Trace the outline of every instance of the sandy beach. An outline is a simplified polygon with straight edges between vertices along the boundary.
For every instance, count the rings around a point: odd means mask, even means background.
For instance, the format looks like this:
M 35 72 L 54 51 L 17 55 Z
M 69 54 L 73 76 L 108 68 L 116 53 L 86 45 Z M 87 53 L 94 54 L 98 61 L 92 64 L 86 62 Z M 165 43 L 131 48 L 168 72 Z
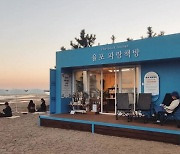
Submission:
M 156 154 L 154 153 L 163 154 L 179 154 L 180 146 L 176 145 L 158 142 L 141 140 L 109 136 L 94 134 L 87 132 L 68 130 L 56 128 L 52 128 L 40 127 L 38 124 L 38 116 L 40 115 L 34 114 L 29 114 L 31 113 L 25 114 L 13 112 L 14 115 L 19 115 L 20 117 L 14 119 L 4 118 L 0 118 L 0 134 L 1 138 L 0 145 L 0 154 L 46 154 L 68 154 L 72 153 L 85 154 L 83 153 L 92 154 L 113 154 L 117 153 L 121 154 L 132 153 L 143 154 L 148 152 L 148 154 Z M 21 111 L 25 110 L 27 104 L 19 103 L 18 106 L 18 110 Z M 4 106 L 0 106 L 1 111 Z

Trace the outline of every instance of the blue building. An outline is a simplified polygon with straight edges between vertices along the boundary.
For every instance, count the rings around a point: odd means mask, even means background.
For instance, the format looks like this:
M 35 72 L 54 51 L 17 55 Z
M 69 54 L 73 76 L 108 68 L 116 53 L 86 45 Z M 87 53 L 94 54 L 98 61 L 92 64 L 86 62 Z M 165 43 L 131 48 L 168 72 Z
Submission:
M 86 103 L 92 103 L 96 102 L 100 103 L 100 113 L 105 114 L 115 114 L 116 110 L 116 93 L 128 93 L 129 97 L 130 103 L 135 104 L 137 93 L 152 93 L 152 103 L 157 105 L 161 103 L 166 93 L 171 93 L 172 91 L 176 91 L 180 92 L 180 34 L 172 34 L 174 35 L 169 35 L 132 41 L 110 44 L 73 50 L 59 51 L 56 52 L 56 68 L 50 70 L 50 113 L 54 114 L 65 113 L 69 113 L 69 104 L 72 99 L 72 95 L 77 92 L 84 92 L 88 94 L 88 98 Z M 112 105 L 104 105 L 108 103 Z

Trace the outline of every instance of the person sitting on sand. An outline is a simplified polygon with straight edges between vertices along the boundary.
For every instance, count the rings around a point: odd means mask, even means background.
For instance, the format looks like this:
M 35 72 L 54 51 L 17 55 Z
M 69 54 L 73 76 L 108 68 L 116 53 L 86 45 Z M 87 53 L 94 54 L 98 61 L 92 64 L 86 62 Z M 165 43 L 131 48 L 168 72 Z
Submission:
M 28 108 L 28 112 L 32 113 L 35 112 L 35 105 L 33 101 L 34 100 L 30 100 L 30 101 L 27 108 Z
M 42 97 L 41 100 L 41 105 L 39 109 L 38 108 L 37 112 L 46 112 L 46 104 L 44 99 Z
M 0 112 L 0 117 L 11 117 L 12 116 L 12 112 L 11 107 L 10 107 L 8 102 L 5 102 L 5 108 L 3 109 L 3 113 Z

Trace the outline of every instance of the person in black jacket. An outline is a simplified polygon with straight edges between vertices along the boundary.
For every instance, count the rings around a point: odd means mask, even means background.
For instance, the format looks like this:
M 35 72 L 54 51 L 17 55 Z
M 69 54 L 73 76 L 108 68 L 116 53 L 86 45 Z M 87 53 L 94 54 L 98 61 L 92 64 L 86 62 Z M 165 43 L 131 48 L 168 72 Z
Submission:
M 34 100 L 30 100 L 30 101 L 27 108 L 28 108 L 28 112 L 33 113 L 35 112 L 35 105 L 33 101 Z
M 39 109 L 38 108 L 37 112 L 46 112 L 46 104 L 44 99 L 42 97 L 41 100 L 41 105 Z
M 3 109 L 3 113 L 0 112 L 0 117 L 11 117 L 12 116 L 12 112 L 11 107 L 10 107 L 8 102 L 5 102 L 5 108 Z

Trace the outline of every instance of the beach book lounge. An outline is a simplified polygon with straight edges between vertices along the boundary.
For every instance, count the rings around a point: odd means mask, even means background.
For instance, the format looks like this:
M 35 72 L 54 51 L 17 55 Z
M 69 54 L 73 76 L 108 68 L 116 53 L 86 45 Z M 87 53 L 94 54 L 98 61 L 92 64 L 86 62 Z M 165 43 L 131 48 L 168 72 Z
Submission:
M 97 111 L 101 114 L 105 114 L 116 115 L 116 93 L 128 93 L 130 104 L 135 105 L 137 98 L 137 94 L 142 93 L 152 93 L 152 103 L 157 105 L 161 103 L 166 93 L 171 93 L 172 91 L 176 91 L 180 92 L 180 48 L 180 34 L 173 34 L 171 35 L 162 36 L 138 40 L 118 43 L 103 45 L 72 50 L 60 51 L 56 51 L 56 68 L 50 70 L 50 113 L 53 114 L 69 113 L 72 109 L 71 103 L 76 102 L 78 107 L 73 110 L 80 110 L 82 109 L 79 104 L 84 104 L 85 108 L 83 110 L 93 112 Z

